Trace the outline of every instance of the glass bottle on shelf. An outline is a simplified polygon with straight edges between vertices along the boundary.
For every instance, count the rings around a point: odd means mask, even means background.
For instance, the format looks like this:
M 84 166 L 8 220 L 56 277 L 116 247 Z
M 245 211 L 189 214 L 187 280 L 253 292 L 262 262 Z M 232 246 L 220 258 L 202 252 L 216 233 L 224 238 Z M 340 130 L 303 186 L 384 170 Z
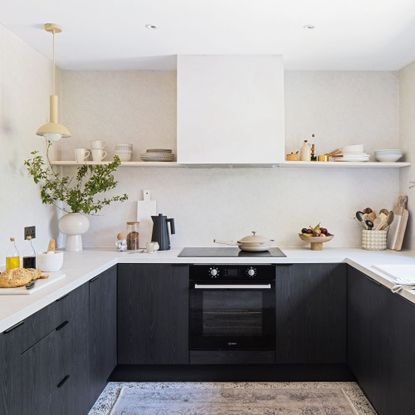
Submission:
M 10 237 L 10 243 L 6 256 L 6 271 L 12 269 L 21 267 L 20 266 L 20 256 L 15 242 L 15 238 L 14 237 Z
M 131 222 L 127 222 L 127 250 L 138 250 L 139 248 L 139 231 L 138 233 L 139 226 L 139 222 L 137 221 L 129 221 Z
M 23 268 L 31 268 L 35 269 L 36 267 L 36 252 L 33 246 L 33 242 L 31 236 L 26 237 L 25 245 L 26 244 L 22 259 L 23 264 Z

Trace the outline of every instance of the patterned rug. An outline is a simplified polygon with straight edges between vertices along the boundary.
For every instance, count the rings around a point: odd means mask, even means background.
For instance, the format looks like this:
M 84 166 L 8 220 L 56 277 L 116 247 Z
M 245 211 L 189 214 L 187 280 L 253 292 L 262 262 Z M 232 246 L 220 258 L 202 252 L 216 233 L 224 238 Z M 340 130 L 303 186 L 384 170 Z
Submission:
M 110 383 L 97 402 L 90 414 L 97 415 L 134 415 L 138 414 L 151 415 L 327 415 L 347 415 L 376 414 L 365 399 L 357 385 L 351 382 L 344 383 L 310 382 L 286 383 L 246 383 L 242 382 L 234 383 Z

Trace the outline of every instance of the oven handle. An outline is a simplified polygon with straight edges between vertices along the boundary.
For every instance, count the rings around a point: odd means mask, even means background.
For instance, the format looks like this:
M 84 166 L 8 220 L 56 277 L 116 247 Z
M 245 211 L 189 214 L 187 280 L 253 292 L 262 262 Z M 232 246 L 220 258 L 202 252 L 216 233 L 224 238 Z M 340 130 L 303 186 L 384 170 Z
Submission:
M 195 282 L 194 287 L 196 289 L 253 289 L 251 290 L 258 289 L 271 289 L 273 285 L 269 284 L 256 284 L 236 285 L 228 284 L 230 285 L 222 284 L 196 284 Z

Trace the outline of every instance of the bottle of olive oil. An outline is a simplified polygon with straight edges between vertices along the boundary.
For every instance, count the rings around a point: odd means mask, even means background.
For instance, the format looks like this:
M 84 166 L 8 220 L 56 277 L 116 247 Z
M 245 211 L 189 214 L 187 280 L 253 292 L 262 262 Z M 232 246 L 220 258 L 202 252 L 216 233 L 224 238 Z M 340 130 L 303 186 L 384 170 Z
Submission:
M 6 257 L 6 271 L 15 268 L 19 268 L 20 266 L 20 256 L 16 246 L 15 239 L 14 237 L 10 237 L 10 245 L 7 252 Z

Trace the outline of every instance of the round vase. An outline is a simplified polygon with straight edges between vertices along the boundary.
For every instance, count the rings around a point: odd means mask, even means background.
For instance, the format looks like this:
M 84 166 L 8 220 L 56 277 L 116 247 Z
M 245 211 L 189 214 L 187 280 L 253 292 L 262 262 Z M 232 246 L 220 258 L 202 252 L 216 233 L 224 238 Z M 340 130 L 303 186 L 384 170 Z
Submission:
M 77 252 L 82 251 L 83 247 L 82 242 L 82 236 L 89 228 L 90 223 L 88 218 L 86 215 L 79 213 L 68 213 L 62 217 L 59 221 L 59 230 L 66 235 L 66 250 L 68 251 Z

